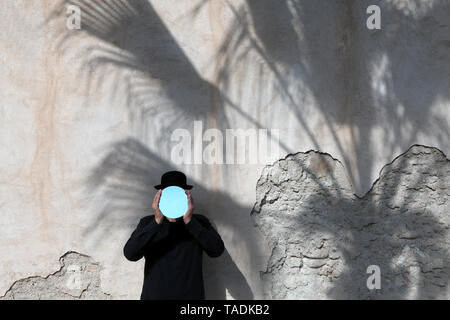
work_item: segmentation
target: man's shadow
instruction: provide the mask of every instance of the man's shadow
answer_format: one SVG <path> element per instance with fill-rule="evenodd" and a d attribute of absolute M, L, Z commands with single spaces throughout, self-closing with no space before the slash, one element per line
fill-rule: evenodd
<path fill-rule="evenodd" d="M 254 298 L 253 294 L 244 276 L 237 266 L 234 262 L 227 249 L 223 253 L 220 257 L 213 259 L 208 259 L 204 260 L 204 273 L 205 291 L 208 299 L 213 299 L 224 300 L 229 299 L 230 295 L 233 299 L 240 300 L 250 300 Z"/>

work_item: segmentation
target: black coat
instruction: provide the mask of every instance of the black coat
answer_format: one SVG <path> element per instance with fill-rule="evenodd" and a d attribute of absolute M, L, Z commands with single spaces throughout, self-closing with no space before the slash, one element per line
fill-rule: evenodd
<path fill-rule="evenodd" d="M 131 261 L 137 261 L 145 256 L 144 279 L 141 296 L 141 300 L 152 299 L 205 299 L 202 269 L 202 255 L 204 250 L 211 257 L 219 257 L 224 250 L 224 244 L 220 236 L 212 226 L 207 218 L 198 214 L 193 214 L 191 221 L 186 225 L 181 217 L 174 224 L 165 218 L 161 224 L 156 223 L 154 215 L 143 217 L 124 247 L 124 256 Z"/>

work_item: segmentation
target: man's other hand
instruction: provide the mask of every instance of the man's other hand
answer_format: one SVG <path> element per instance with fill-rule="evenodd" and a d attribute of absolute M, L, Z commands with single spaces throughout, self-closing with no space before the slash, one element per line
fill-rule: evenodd
<path fill-rule="evenodd" d="M 191 195 L 189 190 L 185 190 L 188 200 L 188 208 L 186 212 L 183 217 L 183 219 L 185 224 L 189 223 L 192 217 L 194 210 L 194 204 L 193 199 Z"/>
<path fill-rule="evenodd" d="M 164 218 L 163 214 L 162 213 L 159 208 L 159 204 L 161 196 L 162 190 L 160 189 L 156 194 L 153 201 L 152 208 L 154 212 L 155 217 L 155 221 L 159 224 L 161 224 Z"/>

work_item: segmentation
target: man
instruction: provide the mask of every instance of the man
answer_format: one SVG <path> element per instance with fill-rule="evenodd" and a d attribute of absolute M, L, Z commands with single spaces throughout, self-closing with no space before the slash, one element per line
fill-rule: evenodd
<path fill-rule="evenodd" d="M 205 299 L 202 269 L 202 255 L 204 250 L 211 257 L 219 257 L 224 250 L 224 244 L 220 236 L 212 226 L 207 218 L 199 214 L 194 214 L 194 204 L 189 190 L 193 187 L 186 184 L 186 177 L 182 172 L 176 171 L 165 172 L 161 178 L 161 184 L 154 187 L 158 190 L 154 198 L 152 207 L 154 214 L 142 218 L 124 248 L 124 256 L 131 261 L 137 261 L 145 256 L 144 279 L 141 300 L 154 299 Z M 177 186 L 185 189 L 188 200 L 188 209 L 182 218 L 174 219 L 164 217 L 159 209 L 159 205 L 162 189 L 169 186 Z"/>

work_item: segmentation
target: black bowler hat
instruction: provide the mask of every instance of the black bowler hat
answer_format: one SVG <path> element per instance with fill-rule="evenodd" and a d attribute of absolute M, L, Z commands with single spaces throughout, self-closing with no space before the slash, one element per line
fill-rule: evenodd
<path fill-rule="evenodd" d="M 173 186 L 177 186 L 188 190 L 192 189 L 193 185 L 187 185 L 186 182 L 186 177 L 184 173 L 177 171 L 170 171 L 165 173 L 164 173 L 161 178 L 161 182 L 159 185 L 153 186 L 157 189 L 163 189 L 166 187 Z"/>

